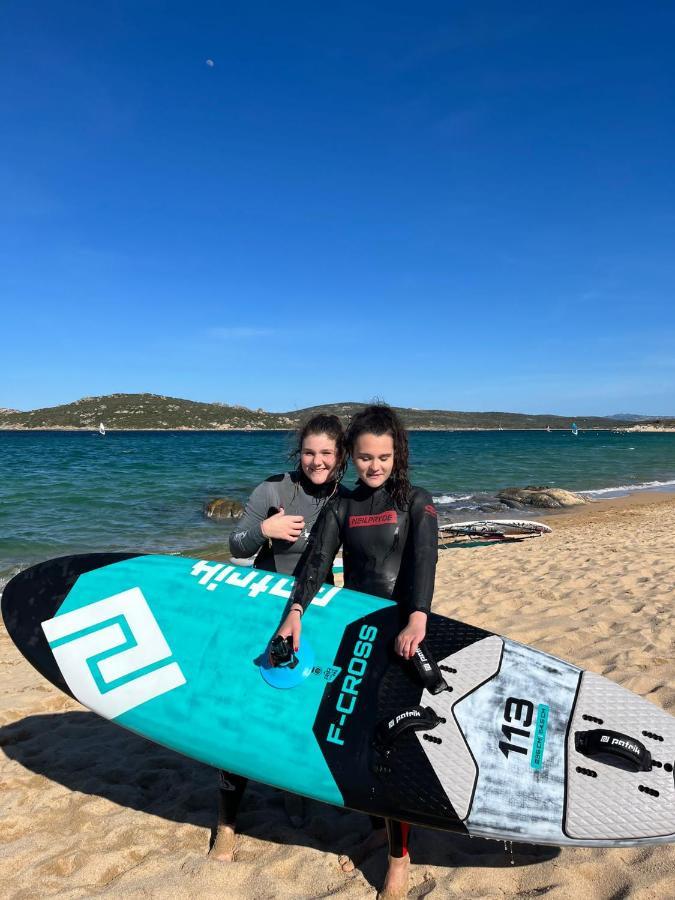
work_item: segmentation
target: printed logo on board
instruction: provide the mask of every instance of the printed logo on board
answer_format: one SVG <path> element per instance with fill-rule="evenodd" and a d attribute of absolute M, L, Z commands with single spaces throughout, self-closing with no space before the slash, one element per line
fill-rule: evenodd
<path fill-rule="evenodd" d="M 504 712 L 504 722 L 500 728 L 507 740 L 499 740 L 499 748 L 508 760 L 510 752 L 525 755 L 530 754 L 530 764 L 532 769 L 536 771 L 542 770 L 549 715 L 549 705 L 540 703 L 537 708 L 536 721 L 532 732 L 532 727 L 535 709 L 533 703 L 527 699 L 510 697 L 506 701 Z M 514 725 L 516 721 L 518 726 Z"/>
<path fill-rule="evenodd" d="M 341 671 L 341 667 L 329 665 L 323 668 L 320 666 L 316 665 L 312 667 L 311 674 L 317 676 L 322 676 L 327 683 L 332 683 L 337 678 Z"/>
<path fill-rule="evenodd" d="M 172 652 L 140 589 L 135 587 L 43 622 L 42 627 L 63 677 L 76 698 L 83 704 L 106 718 L 111 719 L 187 683 L 179 665 L 172 658 Z"/>
<path fill-rule="evenodd" d="M 235 587 L 245 589 L 249 597 L 256 598 L 261 593 L 285 599 L 290 599 L 293 579 L 253 568 L 243 568 L 205 560 L 200 560 L 192 566 L 190 574 L 198 579 L 198 584 L 204 586 L 207 591 L 215 591 L 223 583 Z M 311 602 L 315 606 L 326 606 L 341 588 L 323 584 Z"/>
<path fill-rule="evenodd" d="M 355 645 L 352 652 L 352 657 L 347 667 L 347 673 L 341 685 L 341 690 L 335 707 L 336 713 L 339 717 L 337 723 L 330 723 L 327 732 L 326 741 L 343 747 L 344 741 L 342 734 L 349 717 L 354 711 L 359 693 L 378 630 L 375 626 L 364 624 L 361 628 Z"/>

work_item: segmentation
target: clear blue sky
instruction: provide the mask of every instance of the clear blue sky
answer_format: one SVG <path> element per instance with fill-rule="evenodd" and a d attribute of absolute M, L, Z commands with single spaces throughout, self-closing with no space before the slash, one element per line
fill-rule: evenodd
<path fill-rule="evenodd" d="M 453 409 L 552 412 L 574 415 L 631 412 L 675 415 L 675 9 L 671 3 L 480 2 L 279 3 L 9 0 L 3 4 L 0 38 L 0 406 L 25 409 L 68 402 L 85 395 L 144 391 L 281 410 L 322 402 L 383 397 L 393 404 Z"/>

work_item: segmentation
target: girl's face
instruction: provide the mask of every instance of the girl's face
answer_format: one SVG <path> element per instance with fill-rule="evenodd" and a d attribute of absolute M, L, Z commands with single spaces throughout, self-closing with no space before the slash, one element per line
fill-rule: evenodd
<path fill-rule="evenodd" d="M 391 434 L 378 435 L 365 433 L 357 438 L 354 445 L 352 460 L 361 481 L 370 487 L 374 488 L 384 484 L 391 474 L 394 466 L 394 442 Z"/>
<path fill-rule="evenodd" d="M 311 482 L 316 485 L 322 485 L 333 478 L 337 464 L 336 451 L 336 443 L 334 439 L 325 434 L 312 434 L 305 437 L 302 443 L 300 459 L 302 471 Z"/>

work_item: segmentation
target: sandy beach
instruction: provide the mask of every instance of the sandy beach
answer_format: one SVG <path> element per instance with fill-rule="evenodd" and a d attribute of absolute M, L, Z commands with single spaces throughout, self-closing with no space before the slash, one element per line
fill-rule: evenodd
<path fill-rule="evenodd" d="M 304 827 L 291 826 L 280 791 L 251 784 L 242 807 L 236 862 L 224 865 L 206 858 L 216 814 L 215 772 L 107 723 L 57 691 L 26 663 L 0 627 L 0 780 L 3 801 L 0 811 L 0 897 L 62 897 L 281 898 L 373 898 L 385 871 L 385 851 L 376 852 L 351 878 L 341 874 L 336 857 L 369 831 L 365 815 L 308 802 Z M 458 542 L 441 551 L 433 610 L 513 637 L 600 673 L 675 714 L 675 680 L 673 594 L 675 587 L 675 496 L 644 493 L 622 500 L 599 502 L 546 518 L 554 533 L 520 543 L 475 545 Z M 659 900 L 674 895 L 675 845 L 622 849 L 559 849 L 513 845 L 513 856 L 500 844 L 416 828 L 411 845 L 413 864 L 410 896 L 448 898 L 527 897 Z"/>

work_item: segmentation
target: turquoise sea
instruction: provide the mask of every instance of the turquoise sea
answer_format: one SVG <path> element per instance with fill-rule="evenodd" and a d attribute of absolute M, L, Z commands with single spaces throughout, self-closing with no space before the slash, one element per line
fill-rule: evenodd
<path fill-rule="evenodd" d="M 74 432 L 0 432 L 0 587 L 18 570 L 37 561 L 64 554 L 97 550 L 138 550 L 161 552 L 217 551 L 227 545 L 228 524 L 204 518 L 203 503 L 220 495 L 245 500 L 253 487 L 267 475 L 287 469 L 292 437 L 280 432 L 110 432 L 105 435 Z M 431 490 L 443 519 L 476 518 L 486 511 L 499 515 L 500 506 L 494 495 L 499 488 L 543 484 L 587 492 L 597 499 L 636 490 L 675 490 L 675 433 L 638 433 L 582 432 L 575 438 L 570 432 L 500 431 L 492 432 L 419 432 L 411 434 L 412 480 Z"/>

